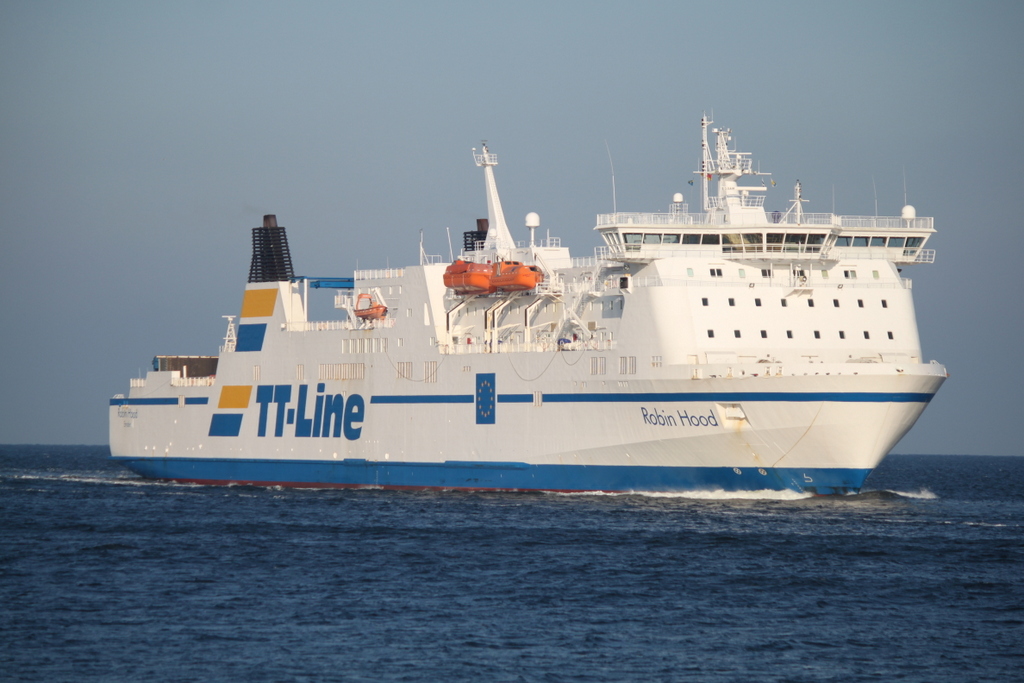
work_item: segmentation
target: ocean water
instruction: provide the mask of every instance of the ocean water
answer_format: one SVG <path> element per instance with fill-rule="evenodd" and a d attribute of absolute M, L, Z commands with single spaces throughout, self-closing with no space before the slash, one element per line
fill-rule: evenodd
<path fill-rule="evenodd" d="M 853 497 L 808 498 L 785 494 L 663 496 L 292 490 L 241 487 L 211 488 L 148 482 L 106 460 L 106 447 L 0 446 L 0 680 L 21 681 L 825 681 L 1024 681 L 1024 457 L 891 456 L 871 477 L 866 492 Z"/>

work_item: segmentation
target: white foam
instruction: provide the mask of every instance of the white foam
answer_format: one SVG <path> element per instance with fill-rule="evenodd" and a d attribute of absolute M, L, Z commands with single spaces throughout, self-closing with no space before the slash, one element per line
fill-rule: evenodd
<path fill-rule="evenodd" d="M 916 492 L 894 491 L 887 491 L 889 492 L 902 497 L 916 499 L 931 500 L 938 499 L 937 495 L 926 489 L 923 488 Z"/>

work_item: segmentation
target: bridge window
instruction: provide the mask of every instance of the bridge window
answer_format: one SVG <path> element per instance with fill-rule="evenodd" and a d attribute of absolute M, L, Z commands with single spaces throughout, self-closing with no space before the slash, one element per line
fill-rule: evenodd
<path fill-rule="evenodd" d="M 643 239 L 643 235 L 639 233 L 625 233 L 623 236 L 626 244 L 641 244 Z"/>
<path fill-rule="evenodd" d="M 701 235 L 697 234 L 684 234 L 682 237 L 682 243 L 691 245 L 700 244 L 701 242 Z"/>
<path fill-rule="evenodd" d="M 702 244 L 711 244 L 716 245 L 720 244 L 720 235 L 716 234 L 703 234 L 702 237 Z"/>
<path fill-rule="evenodd" d="M 823 245 L 825 238 L 825 234 L 811 234 L 807 236 L 807 244 L 812 245 Z"/>
<path fill-rule="evenodd" d="M 667 234 L 663 236 L 662 242 L 665 244 L 680 244 L 680 235 L 676 234 Z"/>
<path fill-rule="evenodd" d="M 920 237 L 908 237 L 907 240 L 906 246 L 912 248 L 921 246 L 924 238 Z"/>
<path fill-rule="evenodd" d="M 871 237 L 871 241 L 870 245 L 873 247 L 884 247 L 886 243 L 886 238 L 878 236 Z"/>
<path fill-rule="evenodd" d="M 869 237 L 865 236 L 857 236 L 853 238 L 853 247 L 867 247 L 869 244 Z"/>
<path fill-rule="evenodd" d="M 891 237 L 888 241 L 888 246 L 891 247 L 900 248 L 904 247 L 905 242 L 905 238 L 901 237 Z"/>
<path fill-rule="evenodd" d="M 838 236 L 835 242 L 835 246 L 840 247 L 846 247 L 850 246 L 851 242 L 851 238 L 848 236 Z"/>
<path fill-rule="evenodd" d="M 643 244 L 660 244 L 662 241 L 662 234 L 644 234 L 643 239 Z"/>

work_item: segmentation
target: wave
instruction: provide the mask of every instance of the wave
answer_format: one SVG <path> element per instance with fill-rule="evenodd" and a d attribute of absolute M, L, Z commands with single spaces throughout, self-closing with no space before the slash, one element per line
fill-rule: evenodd
<path fill-rule="evenodd" d="M 720 490 L 702 490 L 679 492 L 637 491 L 615 492 L 545 492 L 551 495 L 566 496 L 638 496 L 651 498 L 668 499 L 715 500 L 777 500 L 784 501 L 799 500 L 816 497 L 814 494 L 789 490 L 770 490 L 728 491 Z"/>

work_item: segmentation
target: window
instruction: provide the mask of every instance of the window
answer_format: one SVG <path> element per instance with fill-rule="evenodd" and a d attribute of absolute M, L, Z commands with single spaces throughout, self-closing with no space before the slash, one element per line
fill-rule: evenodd
<path fill-rule="evenodd" d="M 889 331 L 888 333 L 887 331 L 888 339 L 893 340 L 894 338 L 893 332 L 891 331 Z"/>
<path fill-rule="evenodd" d="M 781 299 L 781 306 L 783 307 L 787 307 L 788 305 L 788 303 L 786 299 Z"/>
<path fill-rule="evenodd" d="M 692 277 L 694 276 L 694 272 L 693 268 L 687 268 L 687 275 L 688 277 Z"/>
<path fill-rule="evenodd" d="M 834 307 L 838 308 L 839 306 L 840 308 L 840 303 L 838 299 L 834 299 L 833 301 Z"/>
<path fill-rule="evenodd" d="M 824 280 L 829 278 L 829 271 L 827 270 L 821 270 L 821 276 Z"/>
<path fill-rule="evenodd" d="M 786 335 L 788 339 L 792 339 L 793 337 L 793 333 L 791 330 L 787 330 L 786 333 Z"/>
<path fill-rule="evenodd" d="M 881 302 L 882 308 L 887 308 L 887 301 L 883 299 Z"/>
<path fill-rule="evenodd" d="M 741 333 L 740 330 L 734 330 L 734 337 L 739 338 L 741 337 Z"/>
<path fill-rule="evenodd" d="M 910 248 L 917 247 L 921 246 L 923 242 L 924 238 L 920 237 L 909 237 L 907 239 L 906 246 Z"/>
<path fill-rule="evenodd" d="M 713 277 L 722 277 L 722 269 L 718 268 L 711 268 L 710 271 L 710 275 Z"/>
<path fill-rule="evenodd" d="M 902 248 L 905 243 L 905 238 L 901 237 L 890 237 L 888 241 L 888 247 Z"/>
<path fill-rule="evenodd" d="M 639 233 L 624 233 L 624 240 L 626 244 L 641 244 L 643 239 L 643 235 Z"/>
<path fill-rule="evenodd" d="M 839 331 L 839 338 L 841 339 L 845 339 L 845 332 L 843 331 Z"/>
<path fill-rule="evenodd" d="M 767 278 L 771 278 L 772 276 L 772 270 L 770 269 L 761 269 L 761 273 L 762 277 Z"/>
<path fill-rule="evenodd" d="M 707 331 L 709 339 L 710 338 L 714 338 L 714 331 L 710 329 Z"/>
<path fill-rule="evenodd" d="M 844 270 L 844 278 L 849 279 L 856 279 L 857 275 L 856 271 L 854 270 Z"/>
<path fill-rule="evenodd" d="M 767 331 L 765 330 L 761 330 L 760 332 L 761 338 L 767 338 Z"/>
<path fill-rule="evenodd" d="M 686 234 L 682 236 L 682 244 L 693 245 L 700 244 L 701 240 L 701 235 L 697 234 Z"/>
<path fill-rule="evenodd" d="M 676 234 L 665 234 L 662 239 L 662 243 L 667 244 L 680 244 L 680 235 Z"/>
<path fill-rule="evenodd" d="M 858 307 L 863 308 L 864 306 L 863 300 L 859 299 L 858 300 Z"/>
<path fill-rule="evenodd" d="M 728 305 L 731 306 L 735 306 L 735 299 L 733 298 L 729 298 L 728 301 Z"/>
<path fill-rule="evenodd" d="M 870 246 L 875 247 L 884 247 L 886 242 L 886 237 L 873 236 L 871 237 Z"/>
<path fill-rule="evenodd" d="M 643 239 L 643 244 L 660 244 L 662 241 L 662 234 L 644 234 Z"/>
<path fill-rule="evenodd" d="M 880 274 L 878 270 L 874 270 L 873 269 L 872 274 L 873 279 L 877 279 L 876 280 L 880 278 Z"/>
<path fill-rule="evenodd" d="M 867 247 L 869 243 L 869 238 L 866 236 L 857 236 L 853 238 L 853 247 Z"/>
<path fill-rule="evenodd" d="M 702 237 L 702 244 L 709 245 L 716 245 L 720 244 L 720 236 L 717 234 L 703 234 Z"/>
<path fill-rule="evenodd" d="M 820 339 L 820 331 L 816 330 L 813 333 L 815 339 Z"/>
<path fill-rule="evenodd" d="M 850 246 L 851 240 L 850 236 L 838 236 L 835 242 L 835 246 L 840 247 L 845 247 Z"/>
<path fill-rule="evenodd" d="M 708 306 L 709 305 L 709 301 L 708 298 L 703 298 L 701 299 L 703 307 L 704 306 Z"/>
<path fill-rule="evenodd" d="M 745 269 L 739 269 L 738 273 L 740 278 L 745 278 Z"/>
<path fill-rule="evenodd" d="M 870 339 L 870 335 L 868 331 L 864 331 L 864 338 L 866 339 Z"/>
<path fill-rule="evenodd" d="M 755 298 L 754 302 L 756 307 L 760 307 L 762 306 L 761 299 L 759 298 Z"/>
<path fill-rule="evenodd" d="M 814 307 L 814 300 L 812 299 L 808 299 L 808 306 L 810 307 Z"/>

